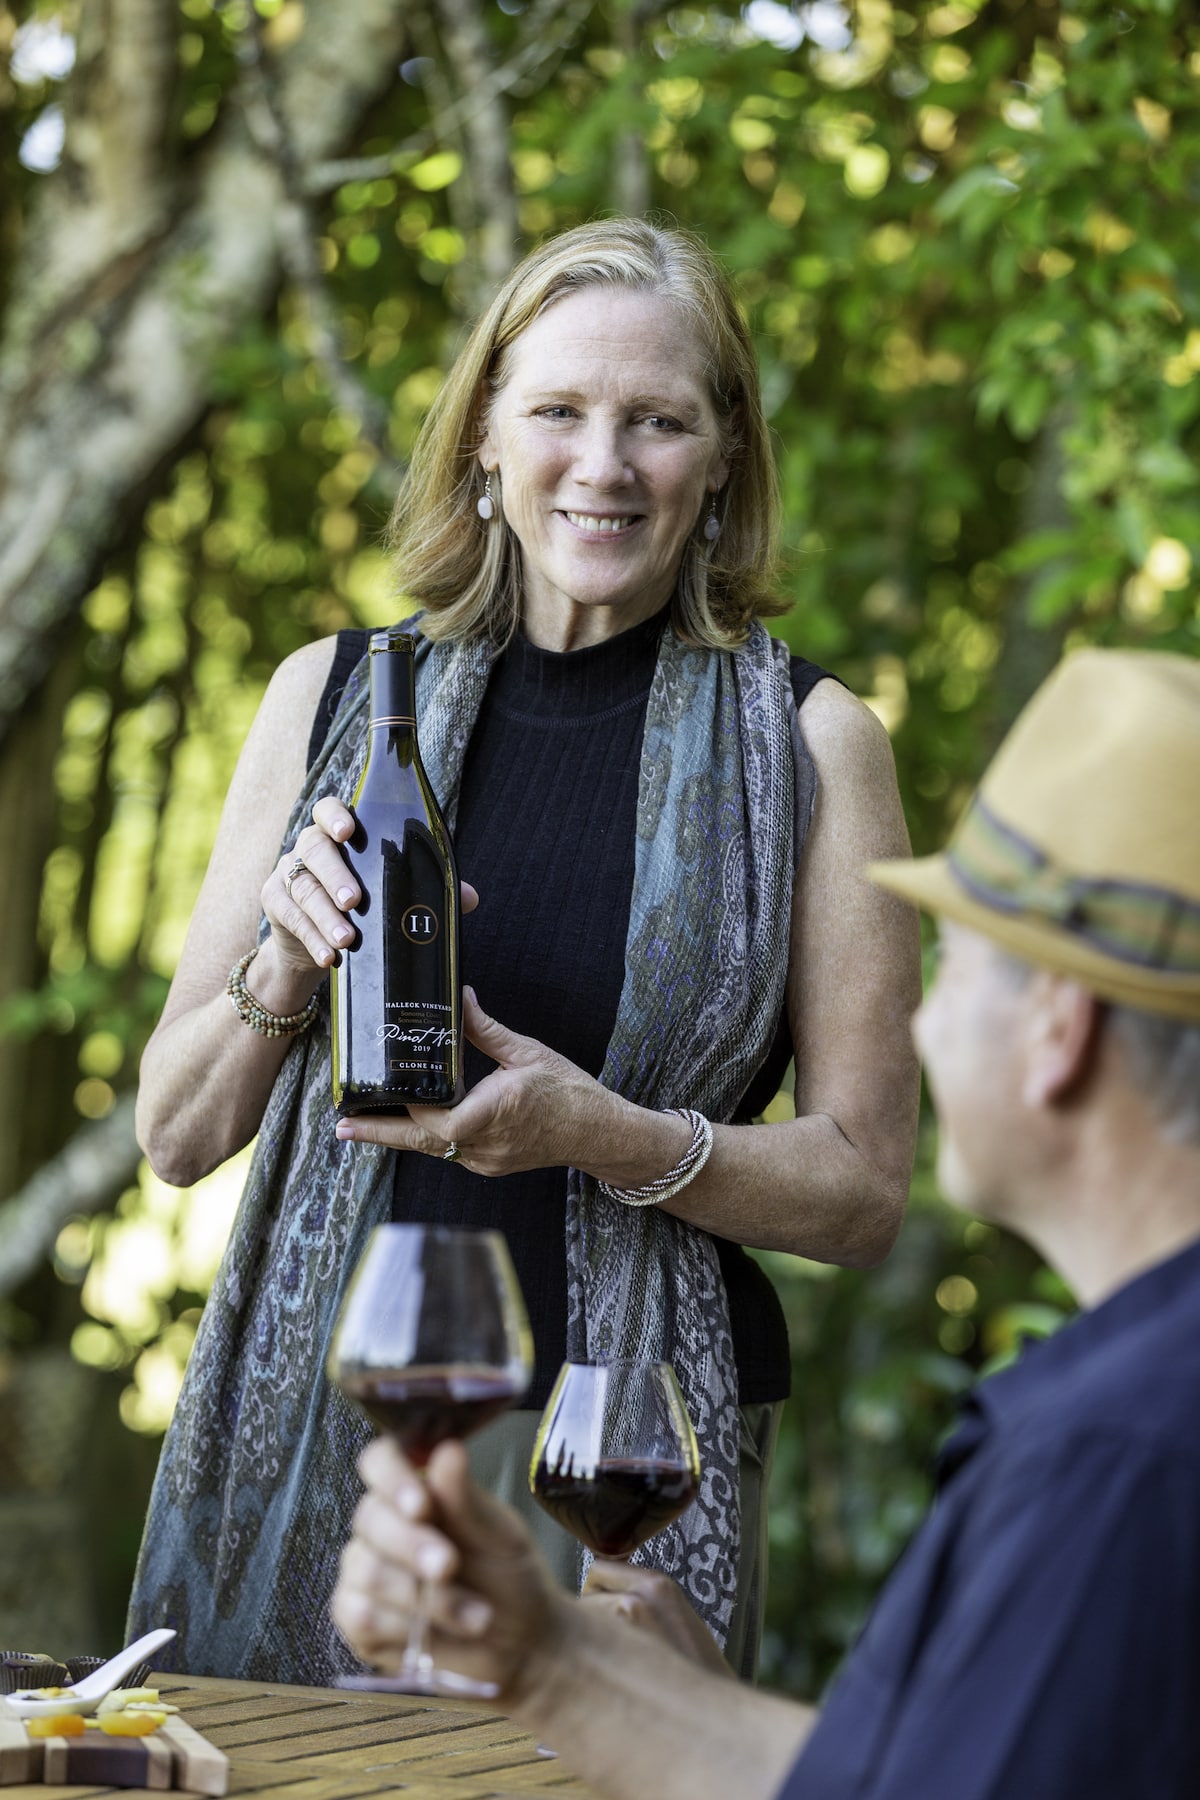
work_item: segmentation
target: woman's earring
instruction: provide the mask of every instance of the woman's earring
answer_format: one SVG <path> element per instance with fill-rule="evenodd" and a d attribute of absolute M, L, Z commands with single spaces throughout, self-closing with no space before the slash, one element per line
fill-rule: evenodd
<path fill-rule="evenodd" d="M 479 517 L 485 521 L 491 520 L 496 510 L 496 504 L 491 494 L 492 475 L 490 471 L 486 473 L 484 494 L 478 499 L 476 509 Z"/>
<path fill-rule="evenodd" d="M 717 515 L 717 497 L 715 492 L 710 495 L 710 508 L 708 516 L 705 520 L 703 528 L 704 537 L 710 544 L 714 543 L 721 531 L 721 523 Z"/>

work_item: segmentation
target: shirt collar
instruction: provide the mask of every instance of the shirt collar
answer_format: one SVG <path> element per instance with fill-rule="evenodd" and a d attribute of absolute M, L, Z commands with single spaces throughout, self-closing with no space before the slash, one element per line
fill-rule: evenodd
<path fill-rule="evenodd" d="M 1159 1319 L 1183 1302 L 1193 1317 L 1200 1283 L 1200 1239 L 1135 1277 L 1094 1308 L 1081 1312 L 1047 1339 L 1026 1339 L 1014 1362 L 985 1379 L 962 1401 L 958 1426 L 938 1453 L 937 1475 L 939 1486 L 971 1455 L 991 1429 L 1020 1410 L 1051 1381 L 1067 1374 L 1074 1368 L 1152 1319 Z"/>

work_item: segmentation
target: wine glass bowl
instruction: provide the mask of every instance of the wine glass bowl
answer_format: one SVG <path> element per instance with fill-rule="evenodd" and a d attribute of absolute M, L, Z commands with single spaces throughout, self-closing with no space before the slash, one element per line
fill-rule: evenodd
<path fill-rule="evenodd" d="M 440 1441 L 473 1433 L 523 1395 L 532 1374 L 532 1343 L 523 1301 L 505 1241 L 500 1233 L 465 1231 L 439 1226 L 384 1225 L 376 1228 L 348 1288 L 336 1328 L 328 1366 L 329 1377 L 358 1404 L 378 1430 L 395 1436 L 408 1460 L 422 1468 Z"/>
<path fill-rule="evenodd" d="M 530 1491 L 550 1516 L 598 1556 L 623 1560 L 683 1513 L 698 1495 L 700 1479 L 699 1449 L 687 1410 L 671 1364 L 623 1360 L 606 1363 L 564 1363 L 539 1425 L 530 1468 Z"/>
<path fill-rule="evenodd" d="M 364 1412 L 377 1429 L 394 1437 L 409 1462 L 422 1469 L 440 1442 L 472 1434 L 521 1397 L 532 1377 L 532 1338 L 518 1280 L 502 1233 L 426 1225 L 388 1224 L 375 1227 L 344 1296 L 327 1361 L 328 1377 Z M 399 1676 L 351 1676 L 340 1684 L 418 1693 L 488 1694 L 492 1691 L 436 1669 L 424 1643 L 428 1591 L 418 1597 L 409 1643 Z"/>

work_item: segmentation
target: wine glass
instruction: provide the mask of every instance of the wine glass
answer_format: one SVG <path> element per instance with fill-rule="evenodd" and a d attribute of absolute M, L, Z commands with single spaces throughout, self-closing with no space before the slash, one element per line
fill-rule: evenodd
<path fill-rule="evenodd" d="M 623 1560 L 684 1512 L 699 1492 L 700 1460 L 696 1437 L 671 1364 L 617 1359 L 608 1363 L 564 1363 L 539 1425 L 530 1468 L 530 1490 L 549 1515 L 598 1556 Z"/>
<path fill-rule="evenodd" d="M 500 1233 L 426 1225 L 385 1224 L 375 1228 L 348 1287 L 338 1318 L 327 1366 L 328 1375 L 380 1431 L 393 1435 L 409 1462 L 422 1469 L 440 1442 L 474 1433 L 523 1395 L 533 1369 L 532 1340 L 524 1303 L 505 1240 Z M 492 1697 L 494 1688 L 436 1668 L 425 1643 L 430 1589 L 421 1581 L 402 1667 L 395 1677 L 375 1674 L 343 1677 L 339 1684 L 397 1692 Z"/>

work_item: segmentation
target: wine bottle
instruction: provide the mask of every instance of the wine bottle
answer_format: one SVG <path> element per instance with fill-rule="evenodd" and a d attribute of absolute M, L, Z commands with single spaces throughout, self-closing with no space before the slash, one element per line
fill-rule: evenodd
<path fill-rule="evenodd" d="M 343 850 L 363 893 L 350 916 L 359 934 L 334 971 L 332 990 L 332 1061 L 334 1102 L 338 1114 L 397 1111 L 410 1103 L 450 1106 L 463 1097 L 459 884 L 449 833 L 420 758 L 416 731 L 414 637 L 401 630 L 374 633 L 369 640 L 370 718 L 367 760 L 351 804 L 357 827 Z"/>

